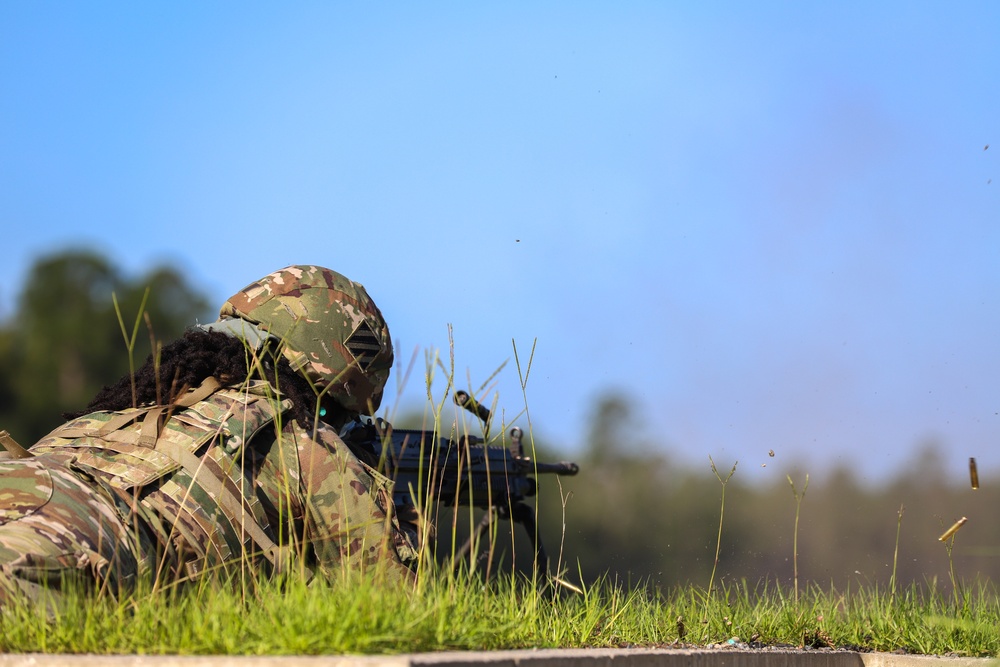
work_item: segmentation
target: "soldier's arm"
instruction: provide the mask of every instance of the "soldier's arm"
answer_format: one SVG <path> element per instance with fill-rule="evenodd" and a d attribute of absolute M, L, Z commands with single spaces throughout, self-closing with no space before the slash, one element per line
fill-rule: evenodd
<path fill-rule="evenodd" d="M 378 574 L 396 580 L 410 579 L 413 571 L 406 565 L 415 561 L 416 553 L 393 514 L 391 482 L 361 462 L 330 428 L 321 428 L 318 436 L 319 442 L 312 440 L 301 430 L 296 428 L 297 449 L 301 474 L 300 483 L 306 509 L 306 523 L 305 538 L 315 554 L 320 571 L 330 579 L 346 571 L 359 571 Z"/>

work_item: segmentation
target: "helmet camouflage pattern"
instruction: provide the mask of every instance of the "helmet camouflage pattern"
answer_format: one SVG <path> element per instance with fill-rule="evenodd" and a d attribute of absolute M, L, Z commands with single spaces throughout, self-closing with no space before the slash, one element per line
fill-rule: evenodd
<path fill-rule="evenodd" d="M 252 323 L 281 340 L 281 352 L 294 369 L 302 373 L 319 387 L 329 387 L 328 393 L 348 410 L 368 414 L 378 408 L 393 361 L 393 352 L 388 327 L 380 312 L 362 285 L 326 268 L 302 265 L 283 268 L 249 285 L 227 300 L 220 310 L 220 318 L 235 317 Z"/>

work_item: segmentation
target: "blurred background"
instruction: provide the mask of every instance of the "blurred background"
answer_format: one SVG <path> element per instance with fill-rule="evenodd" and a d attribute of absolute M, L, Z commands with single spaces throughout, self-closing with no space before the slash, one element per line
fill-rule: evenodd
<path fill-rule="evenodd" d="M 427 405 L 426 370 L 439 360 L 506 421 L 528 425 L 541 452 L 583 464 L 581 477 L 564 481 L 565 515 L 555 482 L 543 479 L 543 515 L 585 577 L 608 571 L 663 584 L 706 577 L 714 552 L 720 489 L 707 457 L 725 474 L 735 462 L 721 568 L 729 577 L 789 577 L 795 500 L 788 480 L 812 479 L 802 503 L 801 576 L 820 581 L 887 578 L 898 526 L 900 575 L 915 580 L 946 575 L 945 549 L 935 538 L 960 515 L 970 516 L 954 547 L 964 575 L 997 577 L 1000 564 L 993 484 L 1000 469 L 1000 219 L 1000 41 L 1000 7 L 989 2 L 942 6 L 920 3 L 517 3 L 509 4 L 297 3 L 293 6 L 36 2 L 0 4 L 0 427 L 29 443 L 129 368 L 129 353 L 114 309 L 116 299 L 130 335 L 145 291 L 150 325 L 140 320 L 132 356 L 141 363 L 154 336 L 167 341 L 193 322 L 212 320 L 223 300 L 253 280 L 287 264 L 321 263 L 365 284 L 390 322 L 399 362 L 382 409 L 394 420 L 414 419 Z M 969 489 L 968 457 L 978 460 L 983 489 Z M 438 402 L 447 388 L 438 370 L 429 393 Z"/>

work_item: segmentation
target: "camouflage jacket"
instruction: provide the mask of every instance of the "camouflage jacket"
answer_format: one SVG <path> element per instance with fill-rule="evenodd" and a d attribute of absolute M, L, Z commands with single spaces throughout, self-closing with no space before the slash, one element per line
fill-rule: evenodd
<path fill-rule="evenodd" d="M 417 556 L 414 544 L 394 516 L 391 482 L 360 461 L 329 426 L 320 422 L 314 436 L 285 414 L 289 407 L 267 382 L 253 381 L 240 388 L 222 388 L 211 378 L 172 406 L 151 406 L 117 412 L 96 412 L 63 424 L 31 448 L 35 462 L 53 461 L 81 472 L 111 498 L 125 526 L 137 526 L 128 548 L 137 555 L 139 576 L 195 577 L 207 569 L 251 562 L 279 571 L 290 567 L 331 577 L 341 569 L 370 570 L 377 566 L 393 579 L 409 579 Z"/>

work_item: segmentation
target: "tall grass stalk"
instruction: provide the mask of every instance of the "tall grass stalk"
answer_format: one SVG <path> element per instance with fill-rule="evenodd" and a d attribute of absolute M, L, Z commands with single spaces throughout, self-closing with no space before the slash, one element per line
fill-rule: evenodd
<path fill-rule="evenodd" d="M 945 546 L 947 554 L 949 566 L 949 575 L 952 586 L 954 601 L 957 607 L 962 606 L 964 595 L 961 589 L 961 582 L 957 579 L 954 566 L 953 552 L 956 537 L 959 530 L 967 522 L 967 518 L 963 516 L 953 524 L 939 537 L 939 541 L 943 542 Z"/>
<path fill-rule="evenodd" d="M 142 315 L 149 335 L 151 354 L 152 354 L 155 383 L 156 400 L 158 404 L 163 404 L 163 394 L 160 375 L 160 367 L 162 351 L 162 342 L 156 338 L 151 319 L 148 312 L 143 312 Z M 135 404 L 135 382 L 133 377 L 132 383 L 133 391 L 133 404 Z M 130 358 L 133 355 L 130 349 Z"/>
<path fill-rule="evenodd" d="M 795 484 L 790 475 L 785 475 L 789 483 L 795 500 L 795 513 L 793 533 L 793 571 L 794 603 L 798 607 L 799 599 L 798 553 L 798 544 L 799 524 L 801 503 L 806 493 L 809 482 L 808 472 L 805 477 L 805 481 L 801 493 L 797 491 Z"/>
<path fill-rule="evenodd" d="M 952 587 L 953 596 L 956 606 L 960 606 L 961 602 L 960 589 L 960 584 L 957 579 L 954 565 L 953 552 L 955 540 L 954 535 L 945 541 L 945 545 L 948 561 L 949 577 Z"/>
<path fill-rule="evenodd" d="M 903 515 L 905 508 L 902 503 L 897 513 L 897 526 L 893 558 L 893 566 L 889 584 L 890 590 L 890 602 L 894 602 L 895 598 L 897 583 L 897 567 L 901 529 L 901 524 Z"/>
<path fill-rule="evenodd" d="M 713 587 L 721 549 L 721 543 L 725 510 L 725 497 L 726 485 L 735 473 L 738 461 L 734 462 L 733 466 L 724 479 L 721 476 L 710 454 L 709 456 L 710 464 L 712 472 L 720 483 L 721 487 L 720 516 L 717 537 L 717 541 L 712 569 L 706 593 L 706 609 L 709 604 L 713 591 Z"/>
<path fill-rule="evenodd" d="M 120 306 L 115 293 L 112 293 L 112 299 L 114 308 L 127 349 L 128 355 L 129 371 L 131 379 L 131 390 L 133 407 L 137 407 L 137 393 L 134 374 L 135 368 L 135 361 L 134 356 L 135 344 L 140 322 L 143 321 L 143 317 L 145 313 L 145 308 L 150 292 L 150 287 L 146 287 L 132 328 L 131 335 L 127 332 Z"/>
<path fill-rule="evenodd" d="M 526 365 L 523 368 L 517 349 L 516 341 L 511 340 L 523 403 L 523 410 L 527 423 L 528 443 L 529 449 L 528 454 L 533 462 L 537 461 L 534 438 L 533 425 L 528 407 L 527 390 L 527 383 L 537 344 L 537 339 L 534 339 Z M 538 530 L 538 505 L 536 502 L 533 507 L 534 517 L 534 522 L 532 542 L 539 544 L 541 539 Z M 558 575 L 562 554 L 562 537 L 561 535 L 559 557 L 556 567 L 556 572 Z M 532 568 L 533 576 L 535 578 L 548 574 L 538 572 L 536 568 Z M 563 516 L 565 516 L 565 501 L 563 507 Z M 565 523 L 564 526 L 563 535 L 565 531 Z"/>
<path fill-rule="evenodd" d="M 721 485 L 720 516 L 717 537 L 717 541 L 712 569 L 707 590 L 711 594 L 716 573 L 720 555 L 725 509 L 725 497 L 726 485 L 735 473 L 738 461 L 735 462 L 724 480 L 718 470 L 711 456 L 709 456 L 711 470 Z"/>
<path fill-rule="evenodd" d="M 421 487 L 416 495 L 422 536 L 421 543 L 426 547 L 437 542 L 438 554 L 428 547 L 423 549 L 421 574 L 436 576 L 443 571 L 461 570 L 472 576 L 482 576 L 487 580 L 493 575 L 501 529 L 509 531 L 510 544 L 514 545 L 515 522 L 499 520 L 510 515 L 510 507 L 483 510 L 457 503 L 441 506 L 436 505 L 437 466 L 435 462 L 420 472 Z M 437 438 L 447 438 L 466 446 L 479 437 L 489 444 L 510 447 L 506 425 L 527 414 L 526 386 L 533 359 L 534 347 L 526 364 L 522 364 L 515 344 L 514 351 L 525 407 L 512 416 L 497 408 L 498 398 L 494 389 L 496 376 L 507 366 L 505 360 L 482 382 L 477 385 L 470 376 L 466 376 L 468 397 L 476 404 L 489 407 L 490 417 L 484 420 L 478 414 L 455 407 L 452 397 L 457 388 L 453 329 L 448 327 L 449 344 L 447 358 L 435 350 L 425 352 L 425 386 L 427 402 L 421 429 Z M 468 490 L 473 488 L 473 471 L 464 462 L 473 460 L 472 456 L 460 456 L 458 476 L 466 478 Z M 534 454 L 534 441 L 530 417 L 526 429 L 528 437 L 521 441 L 526 450 Z M 511 567 L 517 567 L 517 553 L 511 553 Z M 443 538 L 438 540 L 433 531 L 434 525 Z M 422 447 L 430 447 L 433 442 L 418 443 Z M 464 534 L 469 536 L 463 543 L 458 542 Z M 426 462 L 426 457 L 421 455 L 421 466 Z"/>

